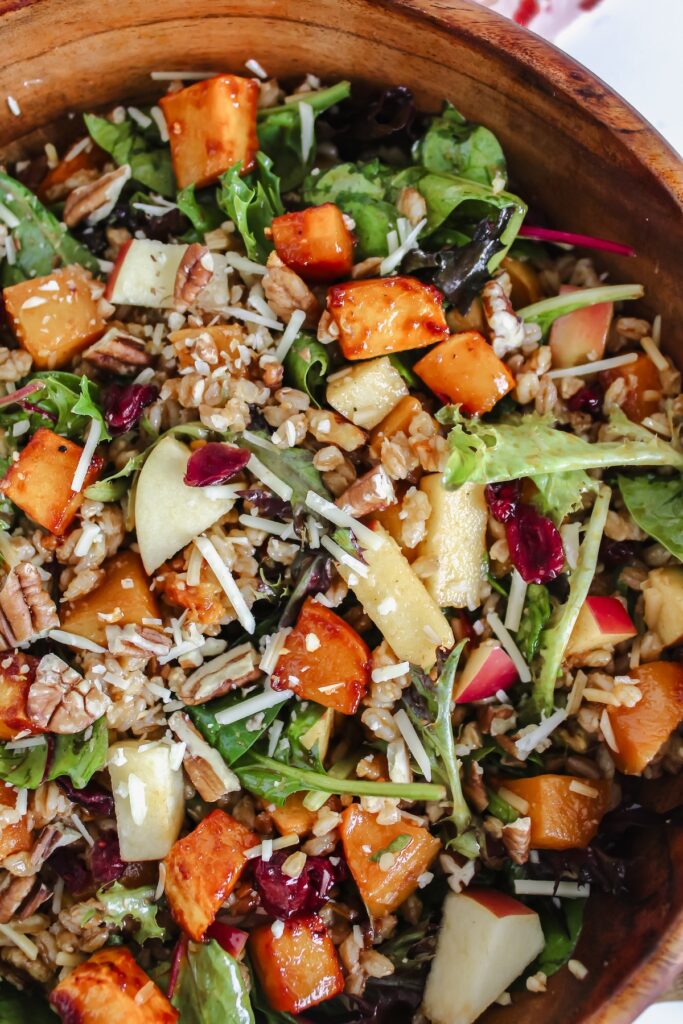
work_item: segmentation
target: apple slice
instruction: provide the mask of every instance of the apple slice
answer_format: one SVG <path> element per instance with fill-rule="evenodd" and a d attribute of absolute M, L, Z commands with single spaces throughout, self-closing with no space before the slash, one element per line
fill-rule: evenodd
<path fill-rule="evenodd" d="M 466 703 L 485 699 L 494 695 L 501 690 L 505 691 L 517 681 L 518 673 L 512 660 L 499 644 L 490 639 L 480 644 L 470 655 L 455 691 L 454 698 L 456 703 Z"/>
<path fill-rule="evenodd" d="M 657 633 L 664 646 L 667 647 L 678 644 L 683 638 L 683 567 L 671 566 L 652 570 L 642 587 L 644 599 L 644 618 L 649 630 Z"/>
<path fill-rule="evenodd" d="M 162 439 L 148 457 L 139 476 L 135 496 L 135 524 L 140 553 L 146 572 L 150 575 L 164 562 L 223 516 L 233 507 L 235 500 L 225 488 L 191 487 L 184 484 L 184 476 L 191 453 L 189 448 L 171 436 Z"/>
<path fill-rule="evenodd" d="M 154 308 L 173 308 L 175 280 L 181 261 L 187 250 L 187 245 L 169 244 L 147 239 L 133 239 L 122 247 L 108 281 L 105 296 L 111 303 Z"/>
<path fill-rule="evenodd" d="M 538 955 L 544 947 L 545 940 L 538 915 L 520 902 L 495 890 L 474 888 L 460 894 L 449 893 L 445 899 L 437 949 L 426 984 L 423 1007 L 425 1014 L 433 1024 L 473 1024 L 482 1012 L 496 1000 Z"/>
<path fill-rule="evenodd" d="M 601 648 L 611 647 L 637 634 L 637 630 L 628 613 L 620 601 L 613 597 L 588 597 L 582 607 L 567 647 L 567 656 L 576 657 Z"/>
<path fill-rule="evenodd" d="M 167 855 L 180 833 L 185 813 L 184 778 L 182 770 L 171 765 L 171 747 L 168 743 L 133 740 L 123 740 L 109 748 L 108 762 L 115 805 L 115 811 L 121 858 L 125 862 L 160 860 Z"/>
<path fill-rule="evenodd" d="M 549 343 L 551 351 L 553 368 L 567 368 L 601 359 L 604 354 L 607 338 L 613 315 L 613 302 L 604 302 L 576 310 L 556 319 L 551 328 Z M 561 295 L 580 290 L 572 286 L 565 285 L 560 288 Z"/>

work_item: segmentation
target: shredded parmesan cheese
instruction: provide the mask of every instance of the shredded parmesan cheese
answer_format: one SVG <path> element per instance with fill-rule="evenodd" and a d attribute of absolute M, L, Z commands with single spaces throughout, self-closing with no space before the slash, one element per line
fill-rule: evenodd
<path fill-rule="evenodd" d="M 392 252 L 382 260 L 379 269 L 380 276 L 388 275 L 398 267 L 407 253 L 417 245 L 417 240 L 420 233 L 427 223 L 427 219 L 423 218 L 406 236 L 404 241 Z"/>
<path fill-rule="evenodd" d="M 368 566 L 358 560 L 346 552 L 328 536 L 323 536 L 321 539 L 321 544 L 333 557 L 336 561 L 346 566 L 362 578 L 367 578 L 369 573 Z"/>
<path fill-rule="evenodd" d="M 228 725 L 241 720 L 250 718 L 254 715 L 284 702 L 294 696 L 293 691 L 286 689 L 278 692 L 268 688 L 261 693 L 245 700 L 233 707 L 216 712 L 216 721 L 222 725 Z"/>
<path fill-rule="evenodd" d="M 522 578 L 517 570 L 513 568 L 511 584 L 504 623 L 506 629 L 516 632 L 519 628 L 520 623 L 525 601 L 528 584 Z"/>
<path fill-rule="evenodd" d="M 514 884 L 516 895 L 539 896 L 545 896 L 574 899 L 584 898 L 590 895 L 590 885 L 569 881 L 563 881 L 559 882 L 527 879 L 515 879 Z"/>
<path fill-rule="evenodd" d="M 299 844 L 299 838 L 295 833 L 290 833 L 270 841 L 272 844 L 271 850 L 274 851 Z M 263 843 L 243 851 L 246 859 L 253 859 L 258 857 L 262 857 Z"/>
<path fill-rule="evenodd" d="M 543 718 L 538 726 L 522 735 L 516 742 L 517 754 L 520 760 L 525 760 L 536 748 L 541 743 L 549 737 L 552 733 L 568 716 L 566 708 L 557 710 L 547 718 Z"/>
<path fill-rule="evenodd" d="M 106 653 L 106 648 L 86 638 L 62 629 L 53 629 L 48 632 L 48 636 L 57 642 L 71 647 L 88 651 L 99 654 Z"/>
<path fill-rule="evenodd" d="M 224 563 L 213 543 L 205 536 L 196 537 L 194 542 L 211 568 L 229 600 L 241 625 L 250 634 L 254 632 L 256 625 L 255 620 L 242 595 L 230 571 Z"/>
<path fill-rule="evenodd" d="M 92 419 L 86 437 L 85 444 L 78 462 L 71 485 L 72 492 L 81 492 L 96 449 L 100 439 L 101 426 L 98 420 Z"/>
<path fill-rule="evenodd" d="M 517 646 L 503 623 L 495 612 L 490 612 L 486 618 L 492 630 L 513 662 L 516 668 L 522 682 L 529 682 L 531 678 L 530 670 Z"/>
<path fill-rule="evenodd" d="M 300 101 L 298 105 L 300 117 L 301 140 L 302 160 L 305 165 L 308 160 L 315 143 L 314 128 L 314 112 L 312 106 L 308 103 Z"/>
<path fill-rule="evenodd" d="M 606 708 L 604 709 L 600 718 L 600 728 L 606 743 L 611 750 L 615 753 L 619 753 L 619 749 L 613 729 L 609 714 Z"/>
<path fill-rule="evenodd" d="M 280 498 L 285 501 L 289 501 L 292 496 L 292 488 L 273 473 L 254 455 L 252 454 L 247 464 L 249 470 L 255 476 Z"/>
<path fill-rule="evenodd" d="M 310 509 L 327 519 L 339 527 L 351 529 L 360 543 L 371 549 L 377 549 L 381 544 L 381 539 L 377 534 L 333 503 L 322 497 L 313 491 L 308 491 L 305 502 Z"/>
<path fill-rule="evenodd" d="M 306 317 L 306 313 L 300 309 L 295 309 L 292 314 L 285 330 L 275 350 L 274 355 L 277 362 L 283 363 L 285 358 L 305 321 Z"/>
<path fill-rule="evenodd" d="M 628 353 L 626 354 L 583 364 L 576 366 L 558 369 L 549 371 L 545 376 L 550 379 L 555 379 L 563 377 L 588 375 L 605 370 L 629 364 L 635 362 L 638 357 L 636 353 Z"/>
<path fill-rule="evenodd" d="M 31 941 L 28 937 L 8 924 L 0 924 L 0 935 L 2 935 L 20 949 L 32 961 L 37 959 L 39 950 L 36 944 Z"/>
<path fill-rule="evenodd" d="M 426 750 L 420 739 L 405 710 L 401 708 L 393 717 L 394 721 L 402 736 L 409 750 L 413 756 L 426 781 L 430 782 L 432 777 L 430 760 Z"/>

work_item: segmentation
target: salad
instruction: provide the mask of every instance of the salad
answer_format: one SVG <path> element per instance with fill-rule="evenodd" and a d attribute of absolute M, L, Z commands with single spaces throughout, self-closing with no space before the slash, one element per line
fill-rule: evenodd
<path fill-rule="evenodd" d="M 587 252 L 631 252 L 621 244 L 537 225 L 511 182 L 497 137 L 446 102 L 440 114 L 420 114 L 404 86 L 373 95 L 311 76 L 287 89 L 251 59 L 242 75 L 158 72 L 159 104 L 72 117 L 69 141 L 0 171 L 0 269 L 3 305 L 0 369 L 0 988 L 0 1019 L 120 1024 L 310 1021 L 349 1024 L 416 1017 L 438 1024 L 472 1024 L 491 1003 L 509 1004 L 521 990 L 542 994 L 557 970 L 587 978 L 579 943 L 590 890 L 629 893 L 628 834 L 643 780 L 680 770 L 683 709 L 683 504 L 680 375 L 660 348 L 663 323 L 638 316 L 639 285 L 608 282 Z"/>

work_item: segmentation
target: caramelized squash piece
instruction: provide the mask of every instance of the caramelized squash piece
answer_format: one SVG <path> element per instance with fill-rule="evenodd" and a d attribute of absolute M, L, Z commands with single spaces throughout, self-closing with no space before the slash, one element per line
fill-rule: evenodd
<path fill-rule="evenodd" d="M 26 703 L 29 689 L 34 679 L 39 659 L 19 652 L 7 652 L 0 655 L 0 741 L 10 740 L 19 733 L 27 730 L 31 733 L 38 733 L 42 731 L 34 726 L 28 715 Z"/>
<path fill-rule="evenodd" d="M 107 154 L 94 143 L 91 138 L 79 140 L 71 146 L 55 166 L 48 171 L 36 191 L 41 201 L 50 204 L 65 198 L 72 189 L 88 183 L 97 177 L 107 158 Z"/>
<path fill-rule="evenodd" d="M 311 811 L 304 806 L 305 792 L 291 794 L 281 806 L 268 804 L 270 816 L 281 835 L 295 834 L 299 836 L 304 836 L 310 832 L 317 817 L 317 812 Z"/>
<path fill-rule="evenodd" d="M 413 277 L 389 277 L 385 278 L 354 281 L 334 286 L 328 290 L 327 309 L 339 333 L 339 341 L 345 358 L 349 360 L 367 359 L 405 350 L 422 348 L 445 339 L 449 333 L 442 306 L 443 297 L 436 287 L 422 283 Z"/>
<path fill-rule="evenodd" d="M 241 172 L 245 173 L 252 169 L 258 145 L 256 130 L 256 116 L 259 88 L 256 80 L 225 74 L 192 85 L 177 92 L 166 94 L 159 102 L 167 122 L 172 160 L 178 187 L 182 189 L 192 184 L 202 187 L 210 184 L 237 162 L 241 162 Z"/>
<path fill-rule="evenodd" d="M 378 917 L 394 911 L 418 887 L 418 879 L 428 868 L 442 845 L 427 829 L 403 820 L 391 825 L 379 825 L 376 816 L 362 809 L 359 804 L 353 803 L 342 814 L 341 836 L 346 861 L 371 917 Z M 389 864 L 380 859 L 385 852 L 391 855 Z"/>
<path fill-rule="evenodd" d="M 284 214 L 275 218 L 272 223 L 272 236 L 277 254 L 284 263 L 306 280 L 314 282 L 329 282 L 350 275 L 353 263 L 353 238 L 345 223 L 341 210 L 331 202 L 319 206 Z"/>
<path fill-rule="evenodd" d="M 63 978 L 51 992 L 48 1000 L 66 1024 L 175 1024 L 180 1016 L 159 988 L 139 966 L 128 948 L 119 946 L 101 949 Z"/>
<path fill-rule="evenodd" d="M 31 834 L 28 825 L 28 816 L 24 815 L 20 820 L 9 824 L 3 824 L 0 830 L 0 861 L 11 855 L 30 849 L 32 844 Z M 16 790 L 0 780 L 0 806 L 12 808 L 16 807 L 17 794 Z"/>
<path fill-rule="evenodd" d="M 480 333 L 475 330 L 453 335 L 449 340 L 437 346 L 414 365 L 414 371 L 435 394 L 461 406 L 468 415 L 481 415 L 491 410 L 499 400 L 514 387 L 515 381 L 507 367 L 496 355 Z"/>
<path fill-rule="evenodd" d="M 344 987 L 344 980 L 336 950 L 323 922 L 317 915 L 284 921 L 282 933 L 276 936 L 270 924 L 264 924 L 252 930 L 248 943 L 251 960 L 269 1003 L 273 1009 L 287 1013 L 298 1014 L 340 993 Z"/>
<path fill-rule="evenodd" d="M 57 536 L 61 536 L 72 522 L 83 500 L 83 491 L 97 479 L 104 463 L 100 456 L 95 455 L 92 459 L 81 492 L 72 492 L 71 485 L 83 449 L 73 442 L 45 428 L 40 428 L 34 435 L 0 482 L 0 490 L 35 522 Z"/>
<path fill-rule="evenodd" d="M 235 365 L 235 361 L 239 359 L 239 346 L 243 339 L 243 331 L 237 324 L 218 324 L 195 328 L 186 328 L 172 332 L 168 338 L 175 348 L 179 369 L 194 368 L 195 350 L 197 339 L 207 339 L 215 346 L 218 356 L 218 365 L 225 363 L 230 367 L 231 374 L 237 376 L 245 376 L 248 368 L 240 363 L 239 367 Z"/>
<path fill-rule="evenodd" d="M 370 650 L 355 630 L 331 610 L 309 597 L 304 603 L 295 627 L 286 639 L 286 650 L 280 657 L 271 678 L 271 686 L 277 690 L 290 689 L 303 699 L 310 700 L 345 714 L 354 714 L 366 692 L 370 681 Z"/>
<path fill-rule="evenodd" d="M 204 561 L 200 570 L 200 582 L 196 585 L 188 585 L 185 577 L 169 568 L 164 567 L 161 574 L 157 577 L 158 589 L 168 603 L 188 610 L 188 620 L 207 625 L 214 624 L 224 617 L 229 610 L 225 592 L 216 579 L 215 575 Z"/>
<path fill-rule="evenodd" d="M 611 785 L 608 780 L 597 780 L 568 776 L 548 774 L 528 778 L 506 779 L 500 785 L 528 803 L 528 810 L 523 813 L 531 818 L 531 848 L 536 849 L 561 850 L 586 847 L 596 835 L 601 820 L 608 809 Z M 595 795 L 575 791 L 572 786 L 591 789 Z"/>
<path fill-rule="evenodd" d="M 609 707 L 608 712 L 618 751 L 613 754 L 617 768 L 626 774 L 640 774 L 657 754 L 662 746 L 683 719 L 683 666 L 674 662 L 648 662 L 628 672 L 638 683 L 643 697 L 634 707 Z"/>
<path fill-rule="evenodd" d="M 165 891 L 171 912 L 178 925 L 196 941 L 201 941 L 206 930 L 213 921 L 219 908 L 236 885 L 247 863 L 244 850 L 259 845 L 259 837 L 222 810 L 216 809 L 209 814 L 189 835 L 175 842 L 164 862 L 166 867 Z"/>
<path fill-rule="evenodd" d="M 93 292 L 97 287 L 88 273 L 81 266 L 69 266 L 46 276 L 24 281 L 3 289 L 3 297 L 9 321 L 19 344 L 30 353 L 37 369 L 58 369 L 65 366 L 79 353 L 104 333 L 107 324 L 99 311 Z"/>
<path fill-rule="evenodd" d="M 62 614 L 62 628 L 89 639 L 98 644 L 106 646 L 106 628 L 110 621 L 122 626 L 132 623 L 142 625 L 144 619 L 153 619 L 159 617 L 159 607 L 155 596 L 150 589 L 150 580 L 145 572 L 139 554 L 129 550 L 115 556 L 103 564 L 105 575 L 103 582 L 94 590 L 70 603 Z M 107 621 L 102 615 L 113 616 L 119 609 L 121 615 Z"/>
<path fill-rule="evenodd" d="M 630 419 L 639 423 L 645 418 L 658 411 L 662 385 L 659 373 L 649 356 L 642 354 L 634 362 L 602 372 L 599 377 L 606 390 L 614 380 L 621 378 L 626 382 L 626 396 L 620 407 Z"/>

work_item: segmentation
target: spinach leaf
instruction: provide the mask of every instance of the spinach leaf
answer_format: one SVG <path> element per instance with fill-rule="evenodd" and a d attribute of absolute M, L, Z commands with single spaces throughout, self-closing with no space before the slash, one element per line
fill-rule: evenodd
<path fill-rule="evenodd" d="M 575 310 L 588 307 L 605 302 L 617 302 L 640 299 L 644 293 L 643 286 L 635 284 L 608 285 L 565 293 L 545 299 L 517 311 L 517 315 L 527 323 L 539 324 L 544 337 L 555 320 Z"/>
<path fill-rule="evenodd" d="M 254 728 L 255 722 L 249 719 L 242 719 L 227 725 L 222 725 L 217 722 L 215 716 L 217 712 L 237 706 L 244 700 L 243 694 L 238 690 L 209 703 L 186 708 L 192 721 L 208 743 L 216 748 L 228 765 L 232 765 L 244 755 L 263 736 L 277 716 L 280 708 L 276 706 L 268 709 L 258 718 L 258 726 Z"/>
<path fill-rule="evenodd" d="M 469 122 L 447 101 L 440 116 L 434 117 L 424 137 L 415 144 L 413 156 L 427 170 L 438 173 L 447 172 L 489 186 L 498 178 L 504 187 L 506 176 L 506 164 L 502 149 L 495 135 L 484 126 Z"/>
<path fill-rule="evenodd" d="M 33 746 L 19 749 L 8 749 L 7 744 L 0 744 L 0 779 L 18 788 L 36 789 L 43 782 L 67 776 L 78 790 L 85 787 L 95 773 L 105 766 L 108 743 L 107 720 L 103 717 L 81 733 L 43 737 L 40 743 Z"/>
<path fill-rule="evenodd" d="M 659 477 L 652 475 L 632 477 L 618 476 L 618 484 L 623 499 L 629 513 L 639 527 L 661 544 L 679 560 L 683 560 L 683 476 Z"/>
<path fill-rule="evenodd" d="M 399 355 L 394 353 L 388 355 L 389 361 L 410 388 L 419 388 L 421 385 L 419 379 L 413 371 L 409 361 L 412 357 L 404 352 Z"/>
<path fill-rule="evenodd" d="M 579 899 L 576 900 L 562 900 L 560 910 L 549 901 L 543 901 L 543 906 L 539 911 L 545 942 L 545 946 L 538 958 L 528 969 L 529 974 L 533 974 L 540 970 L 548 977 L 560 970 L 572 956 L 580 937 L 587 900 Z"/>
<path fill-rule="evenodd" d="M 58 1018 L 45 999 L 33 992 L 25 990 L 20 991 L 8 982 L 2 981 L 0 985 L 0 1021 L 4 1024 L 25 1024 L 29 1021 L 33 1024 L 58 1024 Z"/>
<path fill-rule="evenodd" d="M 187 954 L 183 957 L 177 982 L 171 1002 L 179 1012 L 182 1024 L 255 1024 L 248 989 L 238 962 L 213 939 L 207 943 L 188 943 Z"/>
<path fill-rule="evenodd" d="M 330 584 L 332 580 L 331 566 L 332 562 L 326 552 L 317 554 L 307 554 L 302 557 L 298 577 L 280 617 L 278 624 L 279 628 L 293 626 L 298 616 L 302 603 L 307 595 L 323 592 Z"/>
<path fill-rule="evenodd" d="M 329 493 L 325 487 L 320 474 L 313 464 L 313 454 L 305 449 L 297 448 L 280 449 L 268 442 L 267 446 L 260 445 L 241 436 L 235 440 L 250 451 L 272 472 L 292 488 L 292 505 L 303 505 L 307 494 L 311 490 L 324 497 L 329 497 Z M 266 435 L 259 433 L 260 437 L 267 441 Z"/>
<path fill-rule="evenodd" d="M 340 205 L 344 212 L 355 221 L 354 235 L 356 240 L 356 259 L 361 260 L 368 258 L 388 255 L 388 247 L 387 236 L 390 231 L 396 230 L 398 214 L 395 204 L 384 201 L 370 202 L 364 198 L 344 197 L 340 200 Z"/>
<path fill-rule="evenodd" d="M 488 806 L 486 810 L 505 824 L 509 824 L 517 820 L 520 816 L 518 811 L 510 804 L 497 794 L 494 790 L 487 788 Z"/>
<path fill-rule="evenodd" d="M 549 621 L 552 613 L 552 608 L 549 593 L 546 587 L 540 584 L 529 584 L 527 588 L 525 603 L 519 628 L 516 634 L 516 642 L 522 652 L 526 662 L 531 664 L 538 650 L 542 633 Z"/>
<path fill-rule="evenodd" d="M 176 193 L 176 184 L 171 161 L 170 149 L 167 143 L 163 143 L 156 123 L 152 118 L 150 125 L 144 128 L 128 117 L 118 124 L 93 114 L 85 114 L 84 119 L 87 130 L 94 141 L 111 156 L 117 165 L 129 164 L 133 179 L 164 197 L 173 198 Z"/>
<path fill-rule="evenodd" d="M 7 406 L 0 414 L 0 424 L 7 429 L 11 438 L 11 425 L 28 419 L 31 434 L 45 425 L 62 436 L 75 440 L 81 440 L 93 417 L 100 423 L 100 439 L 106 439 L 110 437 L 100 404 L 100 394 L 98 386 L 86 377 L 58 371 L 41 371 L 31 375 L 26 382 L 41 381 L 43 388 L 29 395 L 29 399 L 19 401 L 17 410 Z"/>
<path fill-rule="evenodd" d="M 195 184 L 186 187 L 178 192 L 176 200 L 179 209 L 190 221 L 197 235 L 202 237 L 207 233 L 217 228 L 224 219 L 224 215 L 218 207 L 216 202 L 214 190 L 201 190 L 197 196 Z"/>
<path fill-rule="evenodd" d="M 314 339 L 313 335 L 307 332 L 302 332 L 294 341 L 285 358 L 285 374 L 294 387 L 305 392 L 311 399 L 316 406 L 320 407 L 325 383 L 330 361 L 328 351 L 326 347 Z"/>
<path fill-rule="evenodd" d="M 325 713 L 326 709 L 320 705 L 311 701 L 297 702 L 290 702 L 285 706 L 289 711 L 289 718 L 281 734 L 273 755 L 276 760 L 302 768 L 311 768 L 316 771 L 325 771 L 320 757 L 317 741 L 310 749 L 302 743 L 302 739 L 319 721 Z"/>
<path fill-rule="evenodd" d="M 97 898 L 104 908 L 104 921 L 118 928 L 122 927 L 127 917 L 132 917 L 136 923 L 134 936 L 137 942 L 141 944 L 152 938 L 164 938 L 165 930 L 157 921 L 158 905 L 154 902 L 155 890 L 151 885 L 129 890 L 116 881 L 111 887 L 100 889 L 97 893 Z"/>
<path fill-rule="evenodd" d="M 101 273 L 98 261 L 85 246 L 75 239 L 53 214 L 48 211 L 31 191 L 4 172 L 0 170 L 0 201 L 17 223 L 10 230 L 15 241 L 16 261 L 12 266 L 3 260 L 0 284 L 4 287 L 15 284 L 27 279 L 48 275 L 57 267 L 78 264 L 97 276 Z"/>
<path fill-rule="evenodd" d="M 243 177 L 240 173 L 241 163 L 236 164 L 221 176 L 217 196 L 218 204 L 235 224 L 242 237 L 249 258 L 264 264 L 273 247 L 272 243 L 265 235 L 265 229 L 270 227 L 274 217 L 285 213 L 280 196 L 280 181 L 272 169 L 272 161 L 265 153 L 256 153 L 256 169 Z"/>
<path fill-rule="evenodd" d="M 354 219 L 358 258 L 363 259 L 373 256 L 384 256 L 388 254 L 387 239 L 388 232 L 396 229 L 398 212 L 394 203 L 388 201 L 389 182 L 394 172 L 376 159 L 365 163 L 349 163 L 337 165 L 321 175 L 310 175 L 303 185 L 303 196 L 306 202 L 313 205 L 333 202 Z"/>
<path fill-rule="evenodd" d="M 44 779 L 48 753 L 48 742 L 43 739 L 40 743 L 33 746 L 19 749 L 8 749 L 7 744 L 0 744 L 0 779 L 18 788 L 37 789 Z"/>

